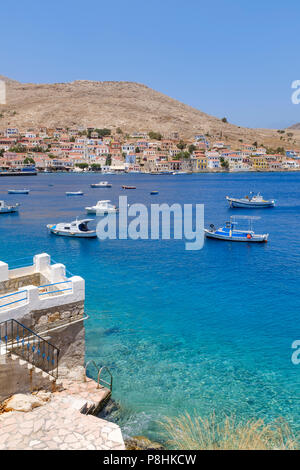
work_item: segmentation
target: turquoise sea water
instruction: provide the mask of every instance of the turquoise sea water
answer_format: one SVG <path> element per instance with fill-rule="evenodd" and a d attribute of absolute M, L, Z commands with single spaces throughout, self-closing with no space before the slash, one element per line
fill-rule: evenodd
<path fill-rule="evenodd" d="M 300 367 L 291 363 L 291 343 L 300 337 L 299 315 L 300 309 L 299 281 L 300 265 L 300 174 L 285 173 L 261 174 L 216 174 L 165 176 L 137 175 L 84 175 L 52 174 L 33 177 L 0 178 L 0 199 L 21 203 L 19 215 L 1 215 L 0 220 L 0 259 L 15 264 L 15 260 L 46 251 L 56 260 L 65 263 L 70 271 L 86 279 L 86 311 L 90 317 L 86 324 L 86 357 L 108 366 L 113 371 L 114 383 L 113 398 L 121 403 L 121 414 L 115 415 L 125 434 L 142 434 L 159 439 L 159 427 L 156 423 L 166 416 L 174 416 L 186 411 L 195 411 L 206 417 L 214 410 L 218 413 L 233 413 L 242 419 L 263 417 L 268 420 L 283 416 L 294 428 L 299 430 L 300 406 Z M 73 220 L 77 216 L 85 215 L 83 208 L 101 199 L 110 199 L 117 204 L 122 184 L 135 184 L 138 190 L 126 192 L 129 202 L 156 203 L 205 203 L 205 224 L 221 224 L 232 214 L 246 214 L 245 210 L 229 210 L 225 195 L 243 195 L 250 190 L 262 192 L 264 196 L 278 200 L 277 208 L 251 211 L 250 215 L 262 215 L 256 226 L 258 232 L 270 232 L 268 244 L 242 244 L 207 240 L 201 251 L 185 251 L 183 241 L 81 240 L 54 236 L 47 233 L 46 224 Z M 89 184 L 103 179 L 112 181 L 112 189 L 90 189 Z M 30 195 L 6 195 L 7 188 L 31 188 Z M 82 189 L 85 197 L 65 197 L 65 191 Z M 159 195 L 150 197 L 149 190 L 159 190 Z"/>

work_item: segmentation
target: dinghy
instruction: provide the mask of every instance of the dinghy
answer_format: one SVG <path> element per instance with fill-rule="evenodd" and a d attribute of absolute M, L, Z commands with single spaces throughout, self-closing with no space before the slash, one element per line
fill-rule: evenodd
<path fill-rule="evenodd" d="M 9 191 L 8 189 L 8 194 L 29 194 L 30 190 L 28 189 L 10 189 Z"/>
<path fill-rule="evenodd" d="M 67 196 L 83 196 L 84 193 L 81 191 L 73 192 L 70 191 L 65 193 Z"/>

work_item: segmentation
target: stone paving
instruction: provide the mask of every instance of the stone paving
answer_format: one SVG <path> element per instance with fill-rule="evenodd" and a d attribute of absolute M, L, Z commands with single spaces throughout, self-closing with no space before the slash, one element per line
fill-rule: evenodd
<path fill-rule="evenodd" d="M 37 449 L 84 450 L 124 450 L 125 448 L 120 428 L 115 424 L 91 415 L 82 414 L 80 411 L 86 403 L 95 405 L 99 401 L 99 397 L 110 392 L 106 389 L 95 390 L 95 381 L 88 380 L 87 382 L 70 384 L 70 389 L 53 393 L 51 400 L 44 405 L 27 412 L 12 411 L 0 415 L 0 450 L 33 450 Z"/>

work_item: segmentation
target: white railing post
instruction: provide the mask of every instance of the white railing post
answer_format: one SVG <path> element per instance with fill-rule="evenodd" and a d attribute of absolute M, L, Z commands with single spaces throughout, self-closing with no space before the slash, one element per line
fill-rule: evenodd
<path fill-rule="evenodd" d="M 0 261 L 0 282 L 2 282 L 8 280 L 9 276 L 9 268 L 7 263 Z"/>
<path fill-rule="evenodd" d="M 49 256 L 47 253 L 43 253 L 41 254 L 35 255 L 33 259 L 33 263 L 35 267 L 35 272 L 39 272 L 41 273 L 46 270 L 49 269 L 51 262 L 50 254 Z"/>

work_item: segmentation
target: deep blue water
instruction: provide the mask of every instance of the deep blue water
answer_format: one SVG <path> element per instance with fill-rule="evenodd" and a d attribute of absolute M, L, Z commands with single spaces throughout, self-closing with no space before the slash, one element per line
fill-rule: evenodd
<path fill-rule="evenodd" d="M 215 410 L 217 414 L 232 413 L 243 419 L 264 417 L 267 421 L 282 416 L 299 429 L 300 407 L 300 367 L 291 363 L 291 343 L 300 337 L 299 315 L 300 309 L 299 281 L 300 263 L 299 237 L 300 231 L 300 173 L 216 174 L 165 176 L 137 175 L 80 175 L 56 174 L 0 179 L 0 198 L 21 203 L 19 215 L 2 215 L 0 219 L 0 259 L 8 262 L 44 251 L 52 255 L 55 260 L 65 263 L 70 271 L 86 279 L 86 311 L 90 317 L 86 324 L 86 357 L 108 366 L 113 371 L 114 383 L 113 397 L 121 403 L 120 423 L 125 434 L 144 434 L 158 439 L 158 422 L 167 416 L 196 411 L 204 417 Z M 246 214 L 245 210 L 229 210 L 225 195 L 243 195 L 250 190 L 261 191 L 264 196 L 278 200 L 277 208 L 251 211 L 250 215 L 262 215 L 256 226 L 258 232 L 270 232 L 268 244 L 242 244 L 207 240 L 201 251 L 185 251 L 183 241 L 81 240 L 54 236 L 47 233 L 46 224 L 62 221 L 70 221 L 84 213 L 83 208 L 101 199 L 110 199 L 117 204 L 122 184 L 135 184 L 138 190 L 126 192 L 129 202 L 205 203 L 205 223 L 221 224 L 232 214 Z M 89 184 L 103 179 L 112 181 L 112 189 L 90 189 Z M 31 188 L 30 195 L 6 195 L 7 188 Z M 85 190 L 85 197 L 65 197 L 65 190 Z M 152 189 L 159 189 L 159 196 L 148 195 Z"/>

